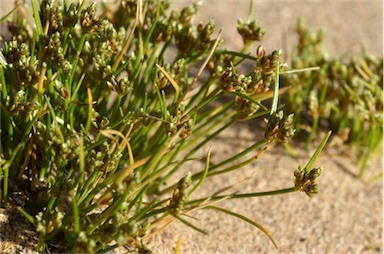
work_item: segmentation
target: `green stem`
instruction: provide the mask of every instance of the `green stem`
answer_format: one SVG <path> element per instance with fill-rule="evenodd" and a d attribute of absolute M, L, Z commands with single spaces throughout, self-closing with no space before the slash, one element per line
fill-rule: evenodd
<path fill-rule="evenodd" d="M 246 149 L 230 158 L 218 164 L 217 164 L 210 168 L 210 172 L 211 172 L 221 167 L 238 159 L 255 150 L 267 144 L 269 142 L 265 139 L 262 139 Z"/>
<path fill-rule="evenodd" d="M 264 192 L 250 193 L 241 194 L 227 195 L 208 197 L 194 200 L 190 201 L 185 204 L 187 206 L 192 206 L 197 205 L 204 202 L 208 202 L 224 200 L 231 199 L 238 199 L 249 198 L 258 197 L 269 196 L 280 195 L 295 192 L 298 190 L 294 187 L 290 187 L 292 188 L 288 188 L 271 191 Z M 166 207 L 155 209 L 150 212 L 143 217 L 143 219 L 155 216 L 165 212 L 169 209 L 166 205 Z"/>
<path fill-rule="evenodd" d="M 208 206 L 204 208 L 207 209 L 213 209 L 230 215 L 238 218 L 256 227 L 262 231 L 270 240 L 273 244 L 276 249 L 277 250 L 278 250 L 278 246 L 277 245 L 271 236 L 266 229 L 259 224 L 252 220 L 238 213 L 233 212 L 229 210 L 214 206 Z"/>
<path fill-rule="evenodd" d="M 72 208 L 74 224 L 74 233 L 77 234 L 79 233 L 81 229 L 80 226 L 80 222 L 79 211 L 77 203 L 77 195 L 76 195 L 72 197 Z"/>
<path fill-rule="evenodd" d="M 43 29 L 42 24 L 40 18 L 38 7 L 38 3 L 37 5 L 36 0 L 32 0 L 31 2 L 32 6 L 33 16 L 35 22 L 34 23 L 35 25 L 39 36 L 42 35 L 43 35 Z"/>
<path fill-rule="evenodd" d="M 278 60 L 276 67 L 275 76 L 275 81 L 274 92 L 272 104 L 271 109 L 270 115 L 272 115 L 276 112 L 278 104 L 279 90 L 279 66 L 280 64 Z"/>
<path fill-rule="evenodd" d="M 332 133 L 332 131 L 329 131 L 322 141 L 320 145 L 318 147 L 315 152 L 310 159 L 304 169 L 305 173 L 310 171 L 311 170 L 314 163 L 318 157 L 325 146 L 328 140 Z"/>
<path fill-rule="evenodd" d="M 290 187 L 292 188 L 288 188 L 271 191 L 263 192 L 249 193 L 239 194 L 229 195 L 225 195 L 209 197 L 198 199 L 188 202 L 187 201 L 187 205 L 193 205 L 201 203 L 205 201 L 216 201 L 226 199 L 240 199 L 257 197 L 268 196 L 280 195 L 295 192 L 298 190 L 294 187 Z"/>
<path fill-rule="evenodd" d="M 9 168 L 11 167 L 12 163 L 14 160 L 20 149 L 23 149 L 24 145 L 25 145 L 24 142 L 22 142 L 18 144 L 18 145 L 13 151 L 10 158 L 5 164 L 3 167 L 3 172 L 4 176 L 3 183 L 3 194 L 4 206 L 7 207 L 8 203 L 8 192 L 9 174 Z"/>
<path fill-rule="evenodd" d="M 319 118 L 318 116 L 315 116 L 313 120 L 314 120 L 312 125 L 311 130 L 308 137 L 306 141 L 306 149 L 307 151 L 312 142 L 316 134 L 318 126 Z"/>
<path fill-rule="evenodd" d="M 30 223 L 34 224 L 35 222 L 35 218 L 27 212 L 21 207 L 17 207 L 17 209 Z"/>
<path fill-rule="evenodd" d="M 237 164 L 221 170 L 215 171 L 210 171 L 208 175 L 208 176 L 212 176 L 222 174 L 227 173 L 234 170 L 241 168 L 247 165 L 256 160 L 256 158 L 254 157 L 251 158 L 246 160 L 242 162 Z"/>

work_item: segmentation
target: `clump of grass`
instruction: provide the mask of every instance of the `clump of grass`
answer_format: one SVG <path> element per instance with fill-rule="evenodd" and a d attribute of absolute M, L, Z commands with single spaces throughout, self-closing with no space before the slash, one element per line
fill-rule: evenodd
<path fill-rule="evenodd" d="M 32 0 L 33 26 L 26 24 L 25 9 L 21 6 L 10 15 L 14 18 L 7 24 L 13 36 L 2 48 L 0 57 L 1 107 L 1 140 L 0 153 L 1 207 L 15 206 L 34 225 L 39 235 L 38 251 L 82 252 L 106 252 L 123 245 L 131 252 L 148 252 L 145 242 L 176 219 L 202 233 L 207 233 L 192 224 L 185 215 L 197 209 L 214 209 L 239 218 L 262 230 L 276 246 L 268 232 L 259 224 L 244 216 L 216 206 L 217 202 L 225 199 L 246 198 L 302 191 L 311 196 L 319 191 L 315 181 L 322 169 L 311 167 L 331 134 L 326 136 L 307 165 L 295 171 L 293 187 L 264 192 L 213 196 L 197 199 L 191 196 L 208 178 L 221 174 L 228 174 L 258 159 L 272 142 L 288 142 L 294 134 L 293 115 L 286 115 L 278 103 L 280 70 L 287 67 L 280 59 L 281 51 L 273 51 L 269 55 L 261 45 L 255 57 L 243 54 L 250 43 L 261 39 L 263 32 L 256 21 L 239 22 L 239 31 L 245 42 L 243 53 L 218 49 L 221 40 L 213 21 L 193 25 L 192 18 L 200 4 L 194 4 L 179 11 L 167 12 L 168 1 L 136 1 L 122 0 L 114 12 L 105 5 L 100 16 L 96 13 L 96 3 L 86 6 L 84 2 L 60 5 L 53 1 L 46 0 L 38 2 Z M 187 174 L 175 183 L 168 183 L 185 164 L 197 161 L 196 153 L 206 144 L 235 122 L 253 119 L 262 116 L 268 117 L 265 136 L 238 154 L 214 165 L 210 165 L 210 149 L 200 171 Z M 255 66 L 249 74 L 238 73 L 237 66 L 243 61 L 253 61 Z M 270 109 L 264 101 L 269 99 L 273 99 Z M 207 79 L 200 78 L 203 71 L 207 73 Z M 216 104 L 226 96 L 227 102 Z"/>
<path fill-rule="evenodd" d="M 324 30 L 313 32 L 305 26 L 303 18 L 298 22 L 297 29 L 299 41 L 293 52 L 292 66 L 295 70 L 311 67 L 319 67 L 318 71 L 296 73 L 284 76 L 285 83 L 294 89 L 289 90 L 287 107 L 295 113 L 295 127 L 299 133 L 307 132 L 307 146 L 312 142 L 318 128 L 332 129 L 339 140 L 350 145 L 354 150 L 360 162 L 361 169 L 358 176 L 362 177 L 369 159 L 373 152 L 381 143 L 383 135 L 383 59 L 369 54 L 364 50 L 361 58 L 354 57 L 348 62 L 342 58 L 338 59 L 332 58 L 323 45 Z"/>

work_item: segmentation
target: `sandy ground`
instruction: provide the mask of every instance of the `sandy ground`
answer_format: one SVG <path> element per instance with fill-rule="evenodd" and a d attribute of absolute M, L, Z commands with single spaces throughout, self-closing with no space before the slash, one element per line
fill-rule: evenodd
<path fill-rule="evenodd" d="M 319 194 L 311 198 L 302 193 L 292 193 L 287 195 L 238 200 L 225 201 L 219 205 L 253 219 L 266 228 L 271 234 L 278 246 L 280 253 L 377 253 L 383 252 L 382 243 L 382 182 L 378 181 L 368 184 L 363 181 L 356 179 L 355 175 L 359 170 L 347 155 L 338 153 L 341 148 L 328 148 L 320 157 L 314 166 L 321 166 L 325 169 L 318 182 L 322 190 Z M 177 241 L 180 236 L 183 242 L 181 253 L 273 253 L 278 252 L 263 233 L 242 221 L 227 215 L 208 210 L 189 214 L 199 220 L 190 219 L 194 224 L 209 232 L 209 236 L 202 235 L 185 226 L 177 221 L 161 235 L 156 237 L 153 244 L 160 253 L 172 253 Z M 233 189 L 242 193 L 274 190 L 293 186 L 293 170 L 299 165 L 304 166 L 314 151 L 304 152 L 301 144 L 293 143 L 293 147 L 299 152 L 296 159 L 289 157 L 283 147 L 277 146 L 270 149 L 253 164 L 227 176 L 213 178 L 206 182 L 199 192 L 199 196 L 207 196 L 219 190 L 225 185 L 232 185 L 251 175 L 256 174 L 252 179 Z M 252 141 L 259 139 L 263 136 L 251 127 L 239 126 L 227 132 L 218 141 L 211 144 L 214 149 L 213 160 L 219 160 L 239 151 Z M 378 174 L 382 168 L 382 161 L 379 155 L 370 164 L 367 175 Z"/>
<path fill-rule="evenodd" d="M 240 200 L 224 201 L 221 206 L 250 217 L 262 225 L 269 231 L 279 247 L 279 253 L 382 253 L 383 211 L 382 191 L 384 186 L 381 180 L 371 183 L 357 179 L 353 176 L 360 170 L 345 147 L 329 147 L 320 157 L 315 166 L 322 166 L 324 171 L 318 182 L 322 191 L 311 199 L 302 193 L 294 193 L 287 195 Z M 297 38 L 294 31 L 298 16 L 304 16 L 309 26 L 314 28 L 327 27 L 326 44 L 332 56 L 359 54 L 362 42 L 373 54 L 383 55 L 383 1 L 297 1 L 255 1 L 254 15 L 268 32 L 261 44 L 270 50 L 283 48 L 285 57 L 289 57 L 289 50 Z M 274 253 L 278 252 L 262 232 L 239 220 L 214 211 L 204 210 L 190 214 L 199 219 L 192 222 L 210 233 L 207 237 L 175 221 L 163 234 L 156 236 L 151 244 L 158 254 L 173 253 L 178 237 L 182 239 L 181 253 Z M 295 159 L 290 157 L 282 147 L 276 146 L 271 148 L 253 164 L 229 176 L 212 178 L 203 185 L 198 195 L 205 196 L 211 194 L 227 185 L 231 185 L 248 176 L 255 174 L 253 178 L 233 189 L 242 193 L 273 190 L 292 186 L 294 169 L 299 165 L 305 165 L 313 151 L 304 151 L 300 143 L 292 143 L 299 155 Z M 206 0 L 195 22 L 211 20 L 216 20 L 217 28 L 223 28 L 223 38 L 230 49 L 240 49 L 242 41 L 236 32 L 236 18 L 246 19 L 248 11 L 248 1 L 222 0 Z M 231 128 L 209 145 L 213 147 L 212 160 L 218 162 L 245 148 L 251 143 L 260 139 L 262 135 L 256 126 L 248 125 L 238 125 Z M 383 149 L 370 161 L 365 179 L 380 173 L 383 167 Z M 3 234 L 6 227 L 12 230 L 16 221 L 1 224 L 1 236 L 2 246 L 13 239 L 21 239 L 25 233 L 20 231 L 11 236 Z M 0 0 L 1 9 L 0 14 L 7 10 L 10 1 Z M 178 8 L 192 2 L 179 0 L 172 3 Z M 204 165 L 196 164 L 190 170 L 200 170 Z M 15 253 L 20 253 L 23 249 L 13 249 Z M 8 219 L 0 216 L 4 222 Z"/>

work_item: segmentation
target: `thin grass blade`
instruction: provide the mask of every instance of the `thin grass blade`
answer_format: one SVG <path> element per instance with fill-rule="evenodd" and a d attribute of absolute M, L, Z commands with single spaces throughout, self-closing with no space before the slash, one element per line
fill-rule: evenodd
<path fill-rule="evenodd" d="M 277 245 L 273 239 L 268 231 L 263 227 L 259 224 L 252 220 L 242 215 L 228 210 L 220 207 L 214 206 L 207 206 L 206 209 L 211 209 L 225 213 L 238 218 L 256 227 L 262 231 L 270 240 L 276 249 L 278 250 L 278 246 Z"/>

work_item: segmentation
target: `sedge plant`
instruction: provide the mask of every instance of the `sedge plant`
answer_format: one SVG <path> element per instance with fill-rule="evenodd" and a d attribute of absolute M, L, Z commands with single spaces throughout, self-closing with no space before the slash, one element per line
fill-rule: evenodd
<path fill-rule="evenodd" d="M 276 246 L 267 230 L 251 219 L 218 206 L 220 200 L 276 195 L 300 191 L 312 196 L 320 190 L 316 181 L 322 170 L 312 166 L 330 136 L 328 133 L 306 166 L 294 171 L 294 181 L 290 187 L 258 193 L 239 193 L 228 195 L 216 195 L 195 199 L 192 194 L 205 182 L 216 175 L 228 174 L 258 159 L 269 145 L 275 142 L 287 143 L 294 134 L 293 114 L 285 114 L 279 102 L 279 76 L 287 66 L 281 61 L 281 51 L 268 52 L 260 45 L 254 57 L 246 52 L 250 44 L 261 39 L 265 31 L 250 17 L 247 22 L 239 22 L 238 30 L 244 41 L 244 48 L 240 53 L 218 48 L 222 41 L 213 21 L 196 25 L 191 21 L 198 8 L 199 2 L 178 11 L 169 11 L 169 1 L 121 0 L 115 10 L 106 4 L 98 15 L 96 3 L 87 6 L 83 0 L 78 3 L 58 3 L 52 0 L 31 0 L 31 7 L 19 5 L 0 21 L 6 23 L 12 36 L 2 44 L 0 58 L 1 136 L 0 151 L 1 207 L 14 206 L 34 225 L 40 239 L 36 251 L 77 252 L 87 253 L 106 252 L 122 246 L 131 252 L 150 252 L 146 244 L 152 236 L 160 232 L 172 222 L 177 220 L 202 233 L 206 232 L 192 224 L 186 215 L 192 211 L 200 209 L 211 209 L 231 215 L 251 224 L 265 233 Z M 173 176 L 187 165 L 200 160 L 197 155 L 203 147 L 235 122 L 267 118 L 264 137 L 239 153 L 214 165 L 210 163 L 210 149 L 200 171 L 189 173 L 173 183 Z M 244 61 L 253 61 L 254 68 L 248 73 L 241 73 L 237 67 Z M 33 24 L 26 22 L 29 12 L 32 16 Z M 264 103 L 271 98 L 272 103 Z"/>
<path fill-rule="evenodd" d="M 318 71 L 295 73 L 283 76 L 285 84 L 292 87 L 287 94 L 287 107 L 295 113 L 295 127 L 298 133 L 307 134 L 307 147 L 312 143 L 318 129 L 332 129 L 340 141 L 349 145 L 352 154 L 358 159 L 360 166 L 359 178 L 363 177 L 368 161 L 379 148 L 383 138 L 383 58 L 369 54 L 363 47 L 363 55 L 359 58 L 354 56 L 348 62 L 344 57 L 332 58 L 323 43 L 325 33 L 323 29 L 316 32 L 311 31 L 305 24 L 304 19 L 300 19 L 297 25 L 298 43 L 293 50 L 292 67 L 296 69 L 318 67 Z"/>

